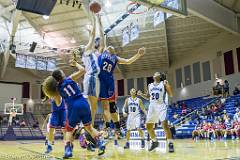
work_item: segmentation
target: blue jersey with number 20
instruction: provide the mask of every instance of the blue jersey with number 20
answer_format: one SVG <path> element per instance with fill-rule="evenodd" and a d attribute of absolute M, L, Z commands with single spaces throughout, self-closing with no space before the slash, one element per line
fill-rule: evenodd
<path fill-rule="evenodd" d="M 113 76 L 113 72 L 116 66 L 118 59 L 116 55 L 114 54 L 110 54 L 106 49 L 98 58 L 98 62 L 100 69 L 100 73 L 99 75 L 100 79 L 102 77 L 111 76 L 109 77 Z"/>
<path fill-rule="evenodd" d="M 68 78 L 70 77 L 66 78 L 61 82 L 59 83 L 58 88 L 60 94 L 67 104 L 70 105 L 74 103 L 75 98 L 82 96 L 81 90 L 80 89 L 77 83 L 70 78 Z"/>

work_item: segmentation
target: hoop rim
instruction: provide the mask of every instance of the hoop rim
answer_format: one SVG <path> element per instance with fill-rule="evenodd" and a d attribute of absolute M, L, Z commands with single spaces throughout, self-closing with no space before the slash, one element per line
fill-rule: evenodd
<path fill-rule="evenodd" d="M 129 10 L 129 6 L 136 4 L 142 4 L 138 2 L 131 2 L 127 5 L 126 9 L 129 14 L 137 14 L 135 15 L 139 14 L 143 14 L 147 12 L 148 10 L 148 9 L 146 6 L 147 9 L 143 11 L 139 12 L 130 12 Z"/>

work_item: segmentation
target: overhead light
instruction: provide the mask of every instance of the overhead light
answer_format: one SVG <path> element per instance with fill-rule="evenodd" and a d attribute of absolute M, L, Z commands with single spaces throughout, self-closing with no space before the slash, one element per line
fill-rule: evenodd
<path fill-rule="evenodd" d="M 48 20 L 49 18 L 49 16 L 45 15 L 43 15 L 43 19 Z"/>
<path fill-rule="evenodd" d="M 107 0 L 105 4 L 106 7 L 108 8 L 112 6 L 111 2 L 109 1 L 111 0 Z"/>
<path fill-rule="evenodd" d="M 70 43 L 76 43 L 76 41 L 73 36 L 72 39 L 71 38 Z"/>

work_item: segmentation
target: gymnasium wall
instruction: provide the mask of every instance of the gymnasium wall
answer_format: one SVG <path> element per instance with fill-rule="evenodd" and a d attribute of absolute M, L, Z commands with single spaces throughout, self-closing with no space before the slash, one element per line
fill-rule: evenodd
<path fill-rule="evenodd" d="M 216 77 L 217 77 L 223 80 L 228 80 L 230 84 L 230 94 L 232 94 L 232 91 L 236 85 L 240 84 L 240 74 L 238 68 L 236 48 L 240 47 L 240 37 L 226 32 L 225 32 L 214 38 L 210 40 L 204 45 L 191 51 L 185 55 L 180 57 L 176 57 L 172 59 L 172 64 L 168 72 L 170 76 L 169 77 L 169 81 L 174 85 L 174 91 L 175 95 L 173 101 L 180 100 L 201 96 L 210 94 L 213 86 L 216 82 Z M 234 73 L 230 75 L 226 76 L 225 74 L 224 57 L 224 53 L 231 50 L 233 51 Z M 201 83 L 193 84 L 193 63 L 200 62 Z M 207 62 L 205 61 L 210 61 L 211 80 L 205 81 L 203 79 L 203 72 L 202 63 Z M 187 86 L 184 81 L 185 77 L 184 76 L 184 67 L 188 65 L 192 66 L 191 67 L 191 76 L 192 84 Z M 176 88 L 176 69 L 180 69 L 178 68 L 182 68 L 183 88 Z"/>
<path fill-rule="evenodd" d="M 41 95 L 41 81 L 44 77 L 43 75 L 43 77 L 35 75 L 33 72 L 25 69 L 21 69 L 8 67 L 6 71 L 5 75 L 0 81 L 9 82 L 14 82 L 19 83 L 28 82 L 30 83 L 29 90 L 29 94 L 30 98 L 34 100 L 36 99 L 40 99 Z M 7 92 L 12 92 L 11 90 L 7 90 L 7 88 L 4 89 L 0 88 L 0 95 L 4 95 Z M 12 95 L 18 94 L 16 95 L 19 95 L 20 94 L 22 98 L 22 90 L 14 91 L 19 93 L 12 93 Z M 28 99 L 26 99 L 25 98 L 24 103 L 26 103 Z M 1 103 L 0 106 L 2 105 Z M 39 75 L 41 75 L 40 73 Z M 21 86 L 22 88 L 22 85 Z"/>

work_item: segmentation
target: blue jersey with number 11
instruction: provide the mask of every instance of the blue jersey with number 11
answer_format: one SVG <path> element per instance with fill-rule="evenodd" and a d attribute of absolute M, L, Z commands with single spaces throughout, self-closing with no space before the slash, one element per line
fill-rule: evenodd
<path fill-rule="evenodd" d="M 99 77 L 108 76 L 113 76 L 113 72 L 116 66 L 118 59 L 116 55 L 114 54 L 110 54 L 106 49 L 98 58 L 98 63 L 100 68 L 100 72 Z"/>
<path fill-rule="evenodd" d="M 79 87 L 77 83 L 70 78 L 66 78 L 61 82 L 59 83 L 58 88 L 60 94 L 67 104 L 69 105 L 73 104 L 76 98 L 82 96 L 82 94 Z"/>

